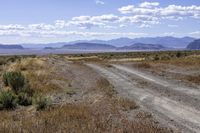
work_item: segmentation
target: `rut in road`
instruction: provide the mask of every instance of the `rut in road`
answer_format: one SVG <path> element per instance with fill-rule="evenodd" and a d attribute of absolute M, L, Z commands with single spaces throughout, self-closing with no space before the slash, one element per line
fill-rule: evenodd
<path fill-rule="evenodd" d="M 87 64 L 87 65 L 95 70 L 108 79 L 114 86 L 118 91 L 120 93 L 124 96 L 131 98 L 135 100 L 145 107 L 150 111 L 156 116 L 156 112 L 157 112 L 163 115 L 160 116 L 164 118 L 168 118 L 167 121 L 169 121 L 170 119 L 174 121 L 175 126 L 176 126 L 185 132 L 200 132 L 200 111 L 179 103 L 179 102 L 175 101 L 163 96 L 155 94 L 155 93 L 148 90 L 141 89 L 137 87 L 135 87 L 134 83 L 131 82 L 126 75 L 119 75 L 117 72 L 115 73 L 103 67 L 93 64 Z M 173 123 L 174 122 L 170 121 L 169 123 Z"/>
<path fill-rule="evenodd" d="M 190 95 L 196 96 L 200 96 L 200 91 L 196 89 L 191 88 L 187 88 L 187 87 L 175 84 L 172 83 L 161 79 L 155 77 L 151 75 L 149 75 L 140 71 L 136 70 L 133 68 L 129 68 L 121 65 L 117 65 L 113 64 L 114 67 L 118 69 L 126 72 L 129 73 L 136 75 L 142 78 L 151 82 L 155 83 L 164 87 L 168 87 L 174 90 L 179 91 L 182 93 L 184 93 Z"/>

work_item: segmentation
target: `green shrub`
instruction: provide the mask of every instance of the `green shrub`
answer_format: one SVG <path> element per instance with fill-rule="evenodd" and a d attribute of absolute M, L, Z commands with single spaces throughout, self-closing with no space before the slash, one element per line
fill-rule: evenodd
<path fill-rule="evenodd" d="M 34 92 L 33 88 L 32 90 L 28 81 L 26 81 L 23 88 L 19 90 L 21 91 L 18 92 L 23 93 L 25 93 L 29 95 L 31 98 L 33 96 Z"/>
<path fill-rule="evenodd" d="M 160 60 L 159 56 L 157 54 L 154 58 L 155 62 L 156 61 Z"/>
<path fill-rule="evenodd" d="M 4 65 L 8 62 L 7 61 L 6 59 L 1 57 L 0 60 L 0 65 Z"/>
<path fill-rule="evenodd" d="M 2 79 L 5 86 L 6 86 L 10 85 L 8 83 L 8 73 L 7 72 L 3 74 L 3 78 Z"/>
<path fill-rule="evenodd" d="M 176 55 L 177 58 L 179 58 L 183 55 L 182 54 L 181 52 L 177 52 Z"/>
<path fill-rule="evenodd" d="M 32 97 L 31 97 L 26 93 L 21 92 L 21 93 L 18 94 L 17 104 L 18 103 L 20 105 L 26 106 L 31 105 L 32 105 Z"/>
<path fill-rule="evenodd" d="M 22 74 L 21 72 L 7 72 L 3 74 L 3 81 L 6 87 L 8 84 L 16 93 L 20 91 L 19 90 L 23 88 L 25 83 L 25 78 Z"/>
<path fill-rule="evenodd" d="M 3 91 L 1 92 L 0 93 L 0 109 L 14 109 L 16 106 L 16 96 L 10 91 Z"/>
<path fill-rule="evenodd" d="M 41 96 L 36 96 L 34 99 L 34 104 L 36 105 L 36 109 L 39 111 L 40 110 L 42 110 L 50 106 L 51 104 L 50 99 L 49 99 L 46 97 L 44 97 L 40 95 Z"/>

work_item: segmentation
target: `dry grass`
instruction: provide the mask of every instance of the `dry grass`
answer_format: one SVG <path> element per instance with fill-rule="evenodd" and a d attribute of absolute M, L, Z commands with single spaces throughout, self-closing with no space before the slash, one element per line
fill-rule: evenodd
<path fill-rule="evenodd" d="M 104 78 L 101 78 L 96 81 L 96 82 L 98 89 L 99 90 L 108 96 L 111 97 L 116 94 L 118 93 L 114 90 L 114 87 L 110 84 L 108 80 Z"/>
<path fill-rule="evenodd" d="M 143 61 L 146 59 L 144 58 L 124 58 L 120 59 L 112 59 L 109 61 L 116 62 L 128 62 L 132 61 L 136 62 Z"/>
<path fill-rule="evenodd" d="M 141 68 L 148 69 L 152 67 L 150 63 L 146 62 L 140 62 L 142 63 L 133 64 L 133 66 L 137 68 Z"/>
<path fill-rule="evenodd" d="M 156 61 L 152 63 L 160 63 L 174 65 L 180 67 L 185 67 L 183 68 L 189 67 L 193 67 L 191 68 L 198 67 L 200 66 L 200 60 L 199 56 L 195 57 L 197 56 L 187 56 L 189 57 L 179 58 L 175 58 L 170 60 L 162 61 Z"/>
<path fill-rule="evenodd" d="M 118 107 L 124 111 L 128 111 L 139 108 L 139 106 L 132 100 L 130 100 L 126 98 L 116 97 L 114 100 L 115 104 L 118 106 L 120 106 Z"/>
<path fill-rule="evenodd" d="M 200 75 L 186 75 L 182 77 L 182 79 L 196 84 L 200 84 Z"/>
<path fill-rule="evenodd" d="M 77 57 L 71 56 L 67 56 L 64 58 L 70 61 L 100 61 L 101 59 L 97 56 L 82 56 L 84 57 L 81 56 Z"/>
<path fill-rule="evenodd" d="M 152 132 L 156 133 L 163 132 L 169 132 L 169 130 L 163 128 L 159 128 L 158 125 L 151 121 L 147 120 L 131 122 L 122 117 L 120 121 L 119 117 L 121 116 L 110 114 L 110 115 L 99 113 L 93 112 L 93 109 L 90 107 L 82 105 L 67 105 L 60 107 L 60 106 L 49 109 L 51 110 L 47 110 L 40 112 L 35 113 L 33 112 L 29 112 L 30 114 L 27 113 L 27 110 L 22 110 L 24 111 L 14 113 L 12 112 L 1 112 L 0 121 L 1 119 L 0 128 L 0 132 L 31 132 L 35 132 L 40 133 L 47 132 L 45 133 L 63 132 L 92 133 L 96 132 L 99 133 L 106 132 L 117 133 L 121 133 L 128 132 L 126 133 L 137 132 L 142 132 L 147 133 Z"/>

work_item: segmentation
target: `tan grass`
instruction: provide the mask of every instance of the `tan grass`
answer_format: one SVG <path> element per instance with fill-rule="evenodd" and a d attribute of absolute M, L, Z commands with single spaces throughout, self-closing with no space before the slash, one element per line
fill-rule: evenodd
<path fill-rule="evenodd" d="M 91 108 L 83 105 L 66 105 L 62 107 L 58 106 L 51 109 L 40 112 L 29 114 L 28 115 L 27 110 L 20 112 L 16 112 L 16 114 L 13 112 L 1 112 L 0 121 L 1 119 L 0 128 L 0 132 L 17 132 L 15 133 L 24 132 L 42 133 L 45 132 L 51 133 L 58 132 L 74 132 L 92 133 L 96 132 L 99 133 L 103 132 L 120 133 L 126 132 L 131 133 L 131 131 L 148 133 L 149 132 L 170 132 L 167 130 L 159 127 L 155 124 L 148 120 L 136 122 L 129 122 L 124 119 L 115 121 L 114 119 L 119 119 L 118 116 L 114 116 L 105 114 L 97 114 L 93 112 Z"/>

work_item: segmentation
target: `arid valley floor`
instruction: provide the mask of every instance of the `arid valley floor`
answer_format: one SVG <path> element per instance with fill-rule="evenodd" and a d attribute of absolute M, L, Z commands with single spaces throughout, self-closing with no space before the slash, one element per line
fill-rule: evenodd
<path fill-rule="evenodd" d="M 136 132 L 140 133 L 181 132 L 200 132 L 200 51 L 165 51 L 161 52 L 141 52 L 119 53 L 80 54 L 72 55 L 53 55 L 31 56 L 0 56 L 0 71 L 2 76 L 0 81 L 1 91 L 6 91 L 11 89 L 5 86 L 2 80 L 4 72 L 12 72 L 14 71 L 21 72 L 27 80 L 34 95 L 39 95 L 48 98 L 49 104 L 45 104 L 44 108 L 38 110 L 36 104 L 32 104 L 28 106 L 17 105 L 14 109 L 0 109 L 0 132 L 35 132 L 39 133 L 68 132 L 80 132 L 91 133 L 96 132 L 129 133 Z"/>

